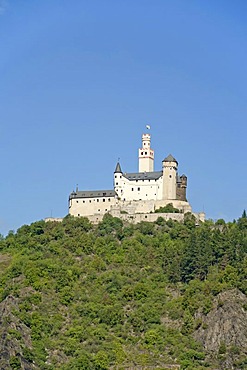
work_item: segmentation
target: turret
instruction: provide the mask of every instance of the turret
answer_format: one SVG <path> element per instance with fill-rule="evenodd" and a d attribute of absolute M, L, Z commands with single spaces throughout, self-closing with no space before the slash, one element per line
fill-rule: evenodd
<path fill-rule="evenodd" d="M 163 199 L 166 200 L 175 200 L 176 198 L 176 190 L 177 176 L 177 172 L 178 162 L 171 154 L 162 161 L 163 169 Z"/>
<path fill-rule="evenodd" d="M 154 152 L 151 148 L 150 146 L 151 136 L 150 134 L 143 134 L 142 137 L 142 147 L 143 148 L 139 149 L 139 172 L 153 172 L 154 170 Z"/>
<path fill-rule="evenodd" d="M 187 186 L 187 176 L 183 174 L 183 175 L 180 176 L 181 180 L 181 187 L 182 187 L 186 188 Z"/>
<path fill-rule="evenodd" d="M 114 172 L 114 189 L 118 196 L 120 198 L 123 192 L 122 187 L 122 172 L 121 167 L 119 162 L 118 161 Z"/>
<path fill-rule="evenodd" d="M 176 195 L 178 200 L 187 201 L 186 197 L 187 179 L 186 175 L 182 174 L 184 175 L 178 176 L 177 174 L 177 184 Z"/>
<path fill-rule="evenodd" d="M 114 174 L 117 173 L 122 173 L 121 167 L 119 162 L 118 161 L 115 169 Z"/>

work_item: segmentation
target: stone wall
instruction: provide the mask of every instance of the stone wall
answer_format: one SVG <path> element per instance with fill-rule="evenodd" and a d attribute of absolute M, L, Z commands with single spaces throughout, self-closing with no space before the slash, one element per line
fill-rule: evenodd
<path fill-rule="evenodd" d="M 160 217 L 164 218 L 166 221 L 170 219 L 175 220 L 179 222 L 184 222 L 184 213 L 120 213 L 125 211 L 122 211 L 118 208 L 114 208 L 109 212 L 113 217 L 117 217 L 123 220 L 123 221 L 127 221 L 131 223 L 136 224 L 142 221 L 154 222 Z M 104 214 L 96 214 L 94 215 L 83 216 L 88 218 L 92 223 L 97 224 L 103 220 Z M 205 213 L 201 212 L 202 213 L 193 213 L 193 214 L 198 222 L 200 221 L 203 222 L 205 221 Z M 55 218 L 49 217 L 45 218 L 45 222 L 62 222 L 63 218 Z"/>
<path fill-rule="evenodd" d="M 136 224 L 142 221 L 150 222 L 154 222 L 160 217 L 164 218 L 166 221 L 170 219 L 180 222 L 184 222 L 184 214 L 182 213 L 150 213 L 130 214 L 120 213 L 120 211 L 115 210 L 110 212 L 109 212 L 113 217 L 117 217 L 123 220 L 123 221 L 127 221 L 131 223 Z M 88 218 L 91 222 L 96 224 L 103 220 L 103 215 L 95 215 L 93 216 L 88 216 Z M 193 214 L 198 222 L 200 221 L 203 222 L 205 221 L 205 214 L 203 213 L 193 213 Z"/>

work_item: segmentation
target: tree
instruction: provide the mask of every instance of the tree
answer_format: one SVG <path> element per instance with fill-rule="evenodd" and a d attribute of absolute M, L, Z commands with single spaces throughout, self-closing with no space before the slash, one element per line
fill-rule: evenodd
<path fill-rule="evenodd" d="M 155 213 L 179 213 L 179 209 L 175 208 L 172 203 L 170 203 L 165 206 L 155 210 Z"/>

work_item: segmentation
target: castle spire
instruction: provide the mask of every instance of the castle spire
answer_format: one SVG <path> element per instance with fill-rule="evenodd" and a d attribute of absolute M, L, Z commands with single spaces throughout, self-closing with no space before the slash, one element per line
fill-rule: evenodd
<path fill-rule="evenodd" d="M 118 160 L 114 173 L 122 173 L 121 167 L 119 162 Z"/>

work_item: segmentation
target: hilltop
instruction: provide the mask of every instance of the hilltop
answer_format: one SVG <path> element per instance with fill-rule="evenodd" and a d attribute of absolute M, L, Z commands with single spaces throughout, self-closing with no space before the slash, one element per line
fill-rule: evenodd
<path fill-rule="evenodd" d="M 160 216 L 155 223 L 142 222 L 133 226 L 107 214 L 98 225 L 92 225 L 88 219 L 68 216 L 61 222 L 48 222 L 40 221 L 22 227 L 15 233 L 11 232 L 0 241 L 0 339 L 0 369 L 43 369 L 47 370 L 92 369 L 192 369 L 247 369 L 247 359 L 246 325 L 247 319 L 247 258 L 247 220 L 245 211 L 238 221 L 226 223 L 222 219 L 216 222 L 208 221 L 198 224 L 191 214 L 187 214 L 183 223 L 170 220 L 166 221 Z"/>

